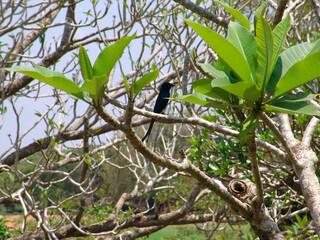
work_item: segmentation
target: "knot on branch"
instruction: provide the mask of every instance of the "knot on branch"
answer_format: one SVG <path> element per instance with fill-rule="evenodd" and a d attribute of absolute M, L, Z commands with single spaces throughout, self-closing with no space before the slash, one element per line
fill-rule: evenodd
<path fill-rule="evenodd" d="M 248 179 L 241 180 L 239 179 L 234 179 L 230 181 L 228 186 L 228 190 L 230 193 L 241 201 L 245 203 L 247 203 L 251 205 L 252 201 L 256 196 L 256 192 L 255 185 Z"/>

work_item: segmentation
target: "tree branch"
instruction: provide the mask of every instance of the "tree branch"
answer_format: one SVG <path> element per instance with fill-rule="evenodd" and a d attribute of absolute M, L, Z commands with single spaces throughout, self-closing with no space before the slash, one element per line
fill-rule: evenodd
<path fill-rule="evenodd" d="M 320 21 L 320 6 L 319 1 L 315 0 L 311 0 L 311 2 L 315 10 L 316 16 L 318 20 L 319 23 Z"/>
<path fill-rule="evenodd" d="M 173 0 L 176 2 L 180 4 L 194 13 L 195 13 L 209 20 L 214 22 L 219 25 L 220 25 L 225 28 L 227 28 L 229 23 L 229 21 L 228 20 L 218 16 L 210 11 L 208 11 L 197 5 L 193 3 L 189 0 Z"/>
<path fill-rule="evenodd" d="M 291 161 L 294 159 L 294 155 L 291 148 L 287 142 L 287 141 L 285 138 L 274 124 L 270 118 L 264 113 L 261 113 L 259 116 L 268 127 L 275 135 L 282 144 L 286 150 L 287 154 Z M 290 161 L 289 164 L 291 164 Z"/>
<path fill-rule="evenodd" d="M 282 20 L 283 16 L 286 6 L 289 1 L 290 0 L 280 0 L 279 4 L 278 5 L 276 10 L 274 19 L 273 20 L 273 27 L 274 27 Z"/>
<path fill-rule="evenodd" d="M 309 148 L 311 143 L 312 137 L 320 121 L 318 118 L 314 117 L 312 117 L 307 126 L 304 132 L 302 139 L 302 144 Z"/>
<path fill-rule="evenodd" d="M 248 143 L 248 147 L 251 161 L 252 169 L 256 186 L 256 191 L 257 197 L 253 206 L 253 210 L 255 211 L 257 215 L 260 215 L 261 206 L 263 202 L 264 196 L 263 187 L 261 179 L 261 177 L 258 164 L 257 156 L 257 152 L 255 140 L 255 139 L 254 135 L 249 141 Z"/>
<path fill-rule="evenodd" d="M 124 132 L 126 135 L 133 148 L 139 152 L 146 158 L 155 164 L 159 166 L 166 167 L 172 170 L 180 172 L 180 171 L 189 173 L 203 185 L 207 187 L 213 191 L 218 195 L 225 201 L 235 210 L 235 209 L 243 216 L 248 219 L 250 219 L 250 214 L 246 206 L 237 199 L 233 197 L 221 183 L 216 180 L 209 178 L 205 173 L 201 171 L 188 161 L 184 163 L 180 164 L 175 161 L 171 161 L 168 159 L 166 159 L 153 152 L 144 144 L 141 141 L 136 135 L 133 129 L 129 126 L 125 126 L 116 121 L 110 114 L 100 107 L 96 109 L 98 113 L 104 121 L 108 122 L 112 126 Z"/>

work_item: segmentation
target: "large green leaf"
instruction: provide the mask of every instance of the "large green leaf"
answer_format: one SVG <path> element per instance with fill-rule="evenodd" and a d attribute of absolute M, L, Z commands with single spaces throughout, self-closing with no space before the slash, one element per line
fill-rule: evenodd
<path fill-rule="evenodd" d="M 184 95 L 177 98 L 175 99 L 182 101 L 191 103 L 196 104 L 207 107 L 212 107 L 216 108 L 225 109 L 225 105 L 221 102 L 218 100 L 207 96 L 203 94 L 197 93 L 193 93 L 195 94 Z"/>
<path fill-rule="evenodd" d="M 216 2 L 222 6 L 237 20 L 247 29 L 250 30 L 250 23 L 248 19 L 239 11 L 231 7 L 220 1 L 216 0 L 214 1 Z"/>
<path fill-rule="evenodd" d="M 252 103 L 256 102 L 259 98 L 260 96 L 260 92 L 257 87 L 255 83 L 251 82 L 247 82 L 241 81 L 235 83 L 229 78 L 230 79 L 223 78 L 220 78 L 212 80 L 211 85 L 213 88 L 218 87 L 225 90 L 226 91 L 242 98 Z"/>
<path fill-rule="evenodd" d="M 276 99 L 270 102 L 271 105 L 278 102 L 298 102 L 310 100 L 314 99 L 318 96 L 320 95 L 320 94 L 314 94 L 303 92 L 299 92 L 299 93 L 291 95 L 285 95 L 282 97 Z"/>
<path fill-rule="evenodd" d="M 141 90 L 141 89 L 152 81 L 153 81 L 157 78 L 159 74 L 159 70 L 155 70 L 155 71 L 148 73 L 147 73 L 141 78 L 134 83 L 134 94 L 137 95 Z"/>
<path fill-rule="evenodd" d="M 222 78 L 226 77 L 226 78 L 228 77 L 227 74 L 223 71 L 217 69 L 212 65 L 208 63 L 199 63 L 199 64 L 203 71 L 209 73 L 215 78 Z"/>
<path fill-rule="evenodd" d="M 266 1 L 257 8 L 254 15 L 254 27 L 255 27 L 259 18 L 264 15 L 268 2 L 269 1 Z"/>
<path fill-rule="evenodd" d="M 287 72 L 295 63 L 303 59 L 307 56 L 312 54 L 320 50 L 320 40 L 318 40 L 312 43 L 302 43 L 289 48 L 280 54 L 280 56 L 277 61 L 270 79 L 269 81 L 268 88 L 269 93 L 271 94 L 274 92 L 276 85 L 278 82 Z"/>
<path fill-rule="evenodd" d="M 287 17 L 278 24 L 277 25 L 272 31 L 274 40 L 274 54 L 273 56 L 271 70 L 273 70 L 276 63 L 282 47 L 283 45 L 283 43 L 288 32 L 291 27 L 291 22 L 289 14 Z"/>
<path fill-rule="evenodd" d="M 91 80 L 85 81 L 83 85 L 82 86 L 81 90 L 88 92 L 93 101 L 94 105 L 97 106 L 100 104 L 100 100 L 102 97 L 104 93 L 105 88 L 104 86 L 106 77 L 104 76 L 93 76 L 93 78 Z"/>
<path fill-rule="evenodd" d="M 260 17 L 257 22 L 256 27 L 256 41 L 258 46 L 257 48 L 258 60 L 257 58 L 258 63 L 257 70 L 256 75 L 257 73 L 257 82 L 261 89 L 261 100 L 263 99 L 265 91 L 265 89 L 268 83 L 271 73 L 271 68 L 273 56 L 273 44 L 273 38 L 271 30 L 271 28 L 266 20 L 261 16 Z"/>
<path fill-rule="evenodd" d="M 245 58 L 239 50 L 231 43 L 223 37 L 209 28 L 203 26 L 188 19 L 183 20 L 196 31 L 203 40 L 207 43 L 232 70 L 236 74 L 240 80 L 248 82 L 253 82 L 253 80 L 250 69 L 249 65 Z"/>
<path fill-rule="evenodd" d="M 105 76 L 105 80 L 109 78 L 108 77 L 112 69 L 116 63 L 121 57 L 125 48 L 128 46 L 131 41 L 135 38 L 136 34 L 133 35 L 128 37 L 125 37 L 119 40 L 115 43 L 111 45 L 106 47 L 99 55 L 94 64 L 93 68 L 93 72 L 94 76 Z"/>
<path fill-rule="evenodd" d="M 13 71 L 21 73 L 45 83 L 50 85 L 56 88 L 66 92 L 75 96 L 81 99 L 85 99 L 83 93 L 78 85 L 71 80 L 65 77 L 62 73 L 55 71 L 53 71 L 47 68 L 40 66 L 39 66 L 32 68 L 20 66 L 16 66 L 11 68 L 6 68 L 7 71 Z"/>
<path fill-rule="evenodd" d="M 229 93 L 224 90 L 220 88 L 213 88 L 211 85 L 211 83 L 212 79 L 201 79 L 192 83 L 193 89 L 194 87 L 195 92 L 206 95 L 207 96 L 220 99 L 226 102 L 230 102 L 229 97 Z"/>
<path fill-rule="evenodd" d="M 275 98 L 276 98 L 290 91 L 295 88 L 304 84 L 316 78 L 320 77 L 320 51 L 319 51 L 309 55 L 302 60 L 294 64 L 279 81 L 277 85 L 276 84 L 275 94 Z"/>
<path fill-rule="evenodd" d="M 86 81 L 92 78 L 93 76 L 93 70 L 92 65 L 85 49 L 82 45 L 80 45 L 79 56 L 80 68 L 83 79 Z"/>
<path fill-rule="evenodd" d="M 305 101 L 296 102 L 280 101 L 272 105 L 270 104 L 266 104 L 265 107 L 266 110 L 271 112 L 275 112 L 293 114 L 303 114 L 315 116 L 320 116 L 320 115 L 317 108 L 313 105 Z"/>
<path fill-rule="evenodd" d="M 229 26 L 228 27 L 228 38 L 231 43 L 239 49 L 242 54 L 243 55 L 244 55 L 249 64 L 252 75 L 255 79 L 256 73 L 256 66 L 254 57 L 256 53 L 257 46 L 256 41 L 254 37 L 249 31 L 248 29 L 240 25 L 233 22 L 230 22 Z"/>
<path fill-rule="evenodd" d="M 239 140 L 241 145 L 243 145 L 247 143 L 254 135 L 255 137 L 255 130 L 259 125 L 259 118 L 252 115 L 250 115 L 243 123 L 242 128 L 239 134 Z"/>

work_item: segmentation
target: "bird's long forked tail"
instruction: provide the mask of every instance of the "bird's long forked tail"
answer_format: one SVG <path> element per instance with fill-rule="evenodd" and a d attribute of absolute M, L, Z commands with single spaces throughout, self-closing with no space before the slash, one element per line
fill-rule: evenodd
<path fill-rule="evenodd" d="M 148 137 L 149 138 L 153 125 L 155 121 L 154 119 L 151 119 L 151 121 L 147 132 L 143 138 L 142 139 L 141 138 L 142 142 Z"/>

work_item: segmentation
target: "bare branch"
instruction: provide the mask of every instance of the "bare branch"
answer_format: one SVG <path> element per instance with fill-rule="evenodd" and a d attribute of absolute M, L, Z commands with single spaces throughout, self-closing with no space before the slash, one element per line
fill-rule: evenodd
<path fill-rule="evenodd" d="M 303 135 L 302 142 L 305 146 L 310 147 L 311 142 L 312 138 L 312 134 L 313 135 L 315 130 L 316 130 L 320 120 L 318 118 L 314 117 L 312 117 L 307 126 Z"/>
<path fill-rule="evenodd" d="M 208 11 L 197 5 L 193 3 L 189 0 L 173 0 L 176 2 L 180 4 L 190 10 L 194 13 L 196 13 L 201 16 L 216 23 L 217 24 L 222 26 L 225 28 L 227 28 L 229 23 L 229 21 L 212 13 L 211 11 Z"/>

